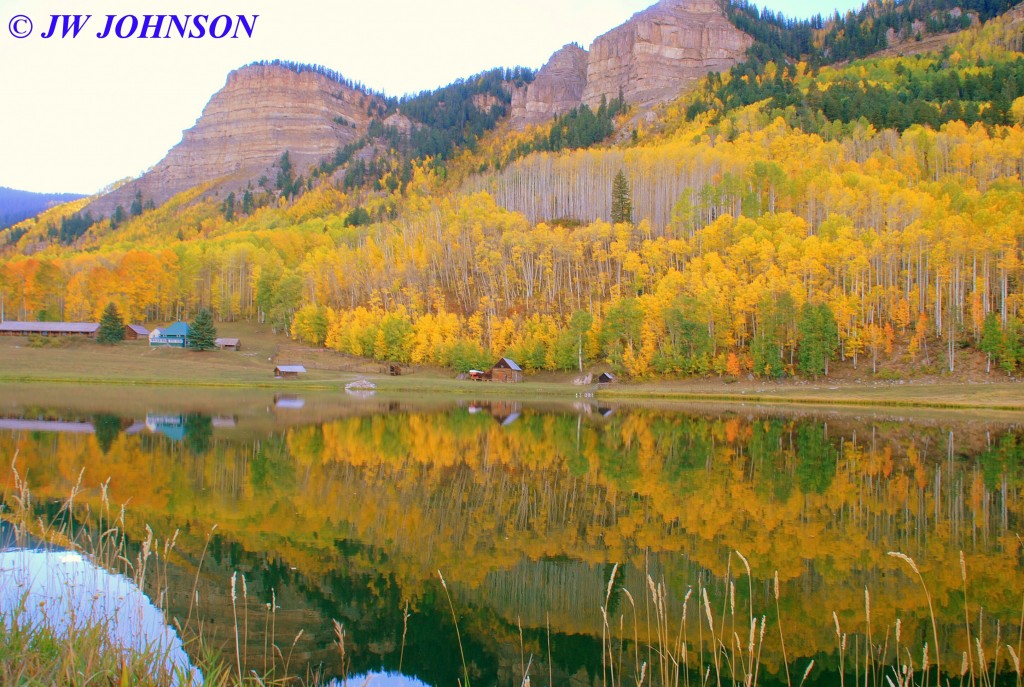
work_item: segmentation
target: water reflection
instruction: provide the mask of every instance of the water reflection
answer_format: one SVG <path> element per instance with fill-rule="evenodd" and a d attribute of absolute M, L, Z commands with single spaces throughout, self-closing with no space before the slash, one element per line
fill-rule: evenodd
<path fill-rule="evenodd" d="M 328 683 L 329 687 L 346 687 L 350 685 L 354 687 L 428 687 L 425 683 L 415 678 L 398 673 L 390 672 L 372 672 L 340 680 L 335 679 Z"/>
<path fill-rule="evenodd" d="M 345 623 L 353 671 L 397 670 L 430 684 L 454 684 L 461 676 L 458 642 L 435 571 L 442 569 L 456 603 L 471 680 L 482 685 L 521 682 L 522 656 L 534 656 L 535 673 L 586 684 L 601 682 L 601 608 L 614 564 L 618 563 L 608 611 L 626 626 L 622 643 L 656 641 L 656 627 L 642 617 L 634 630 L 632 613 L 648 606 L 649 581 L 666 584 L 666 611 L 678 626 L 687 590 L 706 589 L 716 614 L 734 604 L 776 618 L 773 586 L 777 569 L 789 661 L 799 672 L 814 657 L 820 680 L 839 669 L 831 611 L 853 632 L 865 625 L 864 588 L 871 589 L 875 628 L 902 622 L 904 641 L 920 649 L 932 632 L 925 599 L 917 582 L 887 552 L 899 549 L 919 561 L 935 600 L 944 657 L 962 652 L 964 605 L 958 552 L 966 552 L 972 615 L 984 604 L 985 637 L 995 637 L 995 618 L 1002 619 L 1002 635 L 1017 630 L 1023 584 L 1021 541 L 1024 440 L 1016 424 L 969 420 L 833 414 L 826 418 L 767 410 L 536 404 L 488 400 L 437 407 L 395 398 L 328 406 L 316 398 L 279 414 L 264 397 L 228 431 L 211 420 L 218 413 L 180 409 L 182 436 L 124 430 L 136 421 L 123 415 L 112 438 L 25 428 L 0 431 L 0 453 L 31 463 L 32 488 L 41 499 L 62 500 L 84 467 L 95 485 L 110 478 L 111 499 L 130 502 L 135 520 L 180 529 L 181 561 L 168 573 L 172 588 L 189 591 L 202 560 L 199 592 L 206 620 L 224 642 L 234 633 L 228 580 L 236 570 L 247 578 L 251 667 L 261 672 L 264 645 L 287 646 L 302 628 L 292 659 L 340 675 L 332 621 Z M 785 683 L 777 636 L 768 633 L 761 684 Z M 276 636 L 266 636 L 261 608 L 277 599 Z M 171 601 L 171 614 L 187 613 L 188 594 Z M 692 601 L 686 611 L 692 628 L 702 621 Z M 733 550 L 743 552 L 752 567 L 750 579 Z M 96 504 L 97 492 L 86 490 L 80 500 Z"/>
<path fill-rule="evenodd" d="M 21 625 L 46 627 L 52 630 L 58 639 L 66 638 L 73 628 L 95 627 L 104 628 L 114 646 L 154 656 L 168 671 L 165 677 L 171 685 L 203 683 L 202 676 L 192 665 L 177 634 L 166 625 L 163 613 L 125 576 L 108 573 L 78 553 L 58 550 L 7 549 L 0 551 L 0 616 L 9 624 L 16 618 Z"/>

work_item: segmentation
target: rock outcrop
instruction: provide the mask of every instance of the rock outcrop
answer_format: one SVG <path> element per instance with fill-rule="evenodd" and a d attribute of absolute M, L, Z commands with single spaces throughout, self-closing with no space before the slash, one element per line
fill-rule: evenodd
<path fill-rule="evenodd" d="M 569 44 L 554 53 L 547 63 L 539 70 L 533 82 L 526 87 L 517 89 L 512 95 L 511 114 L 513 122 L 520 127 L 540 123 L 567 112 L 580 104 L 587 84 L 587 51 L 575 44 Z"/>
<path fill-rule="evenodd" d="M 730 23 L 715 0 L 662 0 L 658 4 L 635 15 L 628 22 L 597 38 L 591 48 L 588 63 L 587 85 L 582 101 L 595 108 L 603 96 L 611 99 L 621 92 L 627 102 L 643 106 L 675 98 L 691 84 L 711 71 L 724 71 L 742 60 L 753 40 Z"/>
<path fill-rule="evenodd" d="M 385 105 L 378 97 L 350 87 L 322 70 L 275 65 L 251 65 L 230 73 L 225 87 L 213 96 L 198 120 L 161 162 L 140 177 L 95 200 L 87 209 L 95 216 L 110 216 L 119 205 L 127 212 L 139 193 L 144 203 L 162 204 L 179 192 L 206 185 L 206 194 L 223 196 L 233 190 L 240 190 L 265 175 L 272 181 L 276 176 L 274 165 L 286 150 L 297 174 L 367 133 L 373 111 L 385 112 Z M 603 98 L 610 100 L 621 94 L 628 103 L 646 106 L 673 98 L 709 71 L 727 69 L 741 59 L 753 40 L 730 24 L 716 0 L 662 0 L 594 41 L 589 51 L 571 43 L 556 52 L 528 86 L 513 90 L 511 113 L 513 126 L 520 127 L 540 123 L 585 103 L 595 109 Z M 387 123 L 407 133 L 414 127 L 407 118 L 392 115 Z M 485 111 L 498 101 L 481 97 L 475 105 Z M 372 144 L 356 156 L 361 159 L 378 153 Z"/>
<path fill-rule="evenodd" d="M 512 120 L 514 126 L 519 127 L 534 124 L 583 104 L 596 108 L 603 97 L 610 100 L 622 95 L 627 103 L 647 106 L 677 97 L 694 82 L 709 72 L 726 70 L 743 59 L 753 40 L 730 23 L 716 0 L 662 0 L 655 5 L 635 15 L 624 24 L 595 39 L 588 52 L 572 45 L 558 51 L 538 73 L 536 80 L 526 89 L 520 89 L 514 94 Z M 580 65 L 585 63 L 585 72 L 581 77 Z"/>
<path fill-rule="evenodd" d="M 144 200 L 159 205 L 182 191 L 211 182 L 223 192 L 241 187 L 265 173 L 273 180 L 272 168 L 286 150 L 296 170 L 302 174 L 309 165 L 333 154 L 335 150 L 365 134 L 369 124 L 368 106 L 376 97 L 351 88 L 317 71 L 297 71 L 281 65 L 251 65 L 232 72 L 223 88 L 212 97 L 194 126 L 183 133 L 182 141 L 172 149 L 164 159 L 141 177 L 96 200 L 89 208 L 93 215 L 110 215 L 119 204 L 127 212 L 138 191 Z"/>

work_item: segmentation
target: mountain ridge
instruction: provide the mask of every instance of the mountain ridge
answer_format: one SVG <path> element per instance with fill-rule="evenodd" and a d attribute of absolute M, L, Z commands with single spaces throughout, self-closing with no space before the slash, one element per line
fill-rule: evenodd
<path fill-rule="evenodd" d="M 67 202 L 84 198 L 83 194 L 65 193 L 41 193 L 21 190 L 0 186 L 0 230 L 14 225 L 23 220 L 34 216 L 45 210 Z"/>
<path fill-rule="evenodd" d="M 274 176 L 273 166 L 286 151 L 299 174 L 367 136 L 373 118 L 398 100 L 385 98 L 324 68 L 304 66 L 300 69 L 280 63 L 259 63 L 231 71 L 223 88 L 213 95 L 193 127 L 183 132 L 182 140 L 154 167 L 139 178 L 97 198 L 88 208 L 94 216 L 112 216 L 118 207 L 126 209 L 134 202 L 160 204 L 186 189 L 213 182 L 210 193 L 222 195 L 252 187 L 257 179 Z M 584 104 L 596 110 L 600 102 L 622 95 L 627 103 L 647 106 L 673 98 L 708 71 L 726 69 L 739 62 L 754 40 L 732 27 L 717 0 L 662 0 L 595 39 L 589 52 L 564 48 L 555 54 L 555 63 L 542 68 L 540 84 L 509 84 L 513 126 L 541 123 Z M 374 158 L 373 147 L 367 140 L 362 158 Z"/>
<path fill-rule="evenodd" d="M 229 73 L 224 87 L 211 98 L 193 127 L 183 132 L 182 141 L 172 148 L 162 160 L 140 177 L 98 198 L 87 208 L 95 215 L 110 216 L 117 207 L 128 208 L 138 194 L 144 202 L 161 204 L 183 190 L 218 180 L 218 191 L 238 190 L 271 171 L 284 152 L 289 152 L 293 165 L 303 170 L 366 134 L 371 119 L 369 111 L 373 103 L 382 107 L 382 98 L 334 77 L 326 70 L 300 69 L 281 63 L 258 63 L 242 67 Z"/>

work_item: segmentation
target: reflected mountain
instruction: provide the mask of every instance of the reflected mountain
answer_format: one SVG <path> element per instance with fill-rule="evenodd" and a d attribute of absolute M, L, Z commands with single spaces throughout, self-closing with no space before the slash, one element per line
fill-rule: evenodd
<path fill-rule="evenodd" d="M 776 623 L 774 581 L 777 570 L 790 668 L 801 673 L 812 658 L 816 666 L 807 683 L 838 678 L 839 663 L 831 612 L 852 632 L 864 631 L 864 587 L 872 591 L 873 624 L 883 636 L 899 616 L 905 641 L 920 649 L 933 631 L 919 582 L 888 551 L 903 551 L 920 565 L 935 603 L 943 657 L 958 655 L 965 643 L 959 553 L 962 549 L 970 577 L 971 608 L 984 603 L 984 637 L 1017 633 L 1024 576 L 1019 533 L 1024 522 L 1024 437 L 1018 424 L 947 416 L 918 418 L 890 413 L 789 413 L 776 409 L 469 401 L 444 406 L 391 398 L 331 407 L 318 398 L 282 413 L 265 397 L 230 428 L 220 429 L 212 418 L 230 416 L 228 410 L 180 414 L 181 440 L 160 431 L 133 432 L 125 419 L 111 439 L 83 432 L 45 433 L 27 427 L 0 429 L 0 454 L 17 455 L 29 471 L 42 518 L 57 512 L 84 467 L 86 479 L 76 503 L 100 511 L 99 484 L 108 480 L 112 503 L 130 502 L 130 538 L 141 541 L 145 522 L 165 538 L 179 530 L 177 549 L 167 573 L 171 617 L 186 617 L 195 583 L 210 636 L 227 647 L 234 640 L 230 580 L 235 572 L 247 579 L 248 665 L 258 673 L 278 655 L 263 646 L 293 647 L 293 666 L 315 666 L 327 675 L 397 671 L 431 685 L 455 684 L 463 673 L 453 617 L 436 571 L 443 573 L 455 606 L 471 681 L 479 685 L 522 683 L 523 657 L 533 657 L 533 675 L 552 675 L 556 683 L 594 684 L 602 681 L 601 607 L 616 619 L 616 649 L 657 641 L 657 624 L 649 621 L 651 583 L 664 586 L 664 610 L 679 627 L 687 594 L 707 594 L 712 608 L 750 609 Z M 765 636 L 760 685 L 786 684 L 777 631 Z M 333 621 L 345 625 L 349 666 L 339 664 Z M 692 597 L 686 611 L 690 629 L 703 622 Z M 694 631 L 687 644 L 695 657 L 701 640 Z M 265 609 L 274 602 L 279 607 L 271 622 Z M 62 422 L 83 421 L 69 412 Z M 750 576 L 736 552 L 746 555 Z"/>

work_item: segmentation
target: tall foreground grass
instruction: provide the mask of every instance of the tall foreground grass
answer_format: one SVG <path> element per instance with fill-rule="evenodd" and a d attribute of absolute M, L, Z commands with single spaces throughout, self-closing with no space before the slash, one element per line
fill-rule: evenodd
<path fill-rule="evenodd" d="M 213 646 L 199 617 L 197 586 L 206 552 L 200 557 L 185 619 L 169 617 L 168 565 L 179 533 L 161 542 L 147 525 L 147 535 L 137 553 L 131 554 L 126 534 L 124 507 L 112 510 L 106 484 L 101 485 L 101 507 L 98 513 L 76 512 L 82 477 L 50 521 L 36 516 L 27 482 L 19 475 L 16 456 L 12 468 L 14 489 L 4 494 L 0 514 L 13 539 L 14 548 L 0 556 L 0 685 L 190 686 L 219 687 L 318 685 L 327 682 L 308 668 L 292 671 L 291 654 L 299 637 L 280 647 L 269 634 L 272 645 L 261 647 L 267 657 L 261 673 L 245 669 L 250 621 L 247 585 L 244 576 L 231 578 L 231 598 L 234 615 L 234 642 L 230 649 Z M 257 621 L 272 632 L 276 625 L 276 597 Z M 155 605 L 160 630 L 154 633 L 138 622 Z M 338 625 L 338 647 L 344 660 L 344 630 Z M 156 590 L 152 604 L 142 590 Z M 65 574 L 59 570 L 66 563 L 74 570 Z M 46 586 L 66 587 L 48 592 Z M 48 556 L 41 564 L 36 556 Z"/>
<path fill-rule="evenodd" d="M 50 521 L 37 516 L 26 481 L 19 475 L 15 459 L 11 492 L 3 494 L 2 517 L 22 549 L 46 543 L 80 555 L 99 568 L 122 576 L 138 589 L 156 590 L 153 602 L 175 631 L 176 642 L 154 641 L 141 647 L 126 641 L 115 625 L 130 608 L 108 616 L 57 617 L 65 608 L 32 608 L 28 591 L 13 605 L 0 605 L 0 685 L 208 685 L 212 687 L 326 684 L 324 677 L 292 662 L 291 654 L 300 636 L 278 646 L 274 633 L 277 605 L 274 597 L 259 618 L 250 618 L 246 577 L 233 574 L 230 587 L 234 625 L 227 645 L 213 646 L 200 620 L 197 589 L 206 549 L 201 554 L 185 618 L 169 618 L 169 565 L 178 533 L 161 542 L 150 529 L 136 552 L 126 541 L 125 508 L 112 509 L 102 484 L 99 513 L 79 503 L 81 478 Z M 601 674 L 592 680 L 603 687 L 752 687 L 779 682 L 796 687 L 821 678 L 812 659 L 789 659 L 782 602 L 785 596 L 777 572 L 769 583 L 769 609 L 754 609 L 755 583 L 748 560 L 738 551 L 730 555 L 725 599 L 715 607 L 703 582 L 687 590 L 682 599 L 670 600 L 666 583 L 645 572 L 646 588 L 632 591 L 621 586 L 621 567 L 614 565 L 602 599 L 596 599 L 601 635 Z M 954 656 L 942 641 L 927 580 L 914 559 L 899 551 L 888 554 L 921 586 L 928 606 L 930 636 L 923 641 L 904 638 L 901 620 L 885 626 L 872 617 L 871 590 L 864 589 L 864 621 L 859 627 L 843 627 L 839 614 L 823 609 L 821 621 L 834 627 L 838 671 L 826 675 L 840 687 L 1023 686 L 1024 629 L 1011 636 L 983 631 L 983 610 L 972 602 L 967 564 L 961 552 L 958 568 L 963 582 L 965 647 Z M 547 667 L 543 655 L 526 657 L 520 624 L 519 686 L 555 684 L 548 627 Z M 470 687 L 471 674 L 461 642 L 457 595 L 452 595 L 439 570 L 438 579 L 459 638 L 458 652 L 435 659 L 462 667 L 459 687 Z M 271 646 L 261 646 L 265 660 L 260 674 L 248 669 L 249 629 L 252 622 L 260 623 Z M 346 628 L 335 622 L 335 641 L 343 673 L 347 673 L 348 661 Z M 766 639 L 781 646 L 782 661 L 775 661 L 770 676 L 765 655 Z M 194 667 L 175 658 L 178 645 L 186 649 Z M 749 603 L 737 602 L 737 589 L 745 580 Z M 1011 590 L 1021 596 L 1020 628 L 1024 628 L 1024 590 Z M 402 656 L 409 617 L 407 608 L 403 616 Z M 614 610 L 611 597 L 618 592 L 626 602 Z M 0 585 L 10 584 L 9 576 L 1 575 Z"/>
<path fill-rule="evenodd" d="M 651 684 L 666 687 L 757 686 L 766 678 L 762 657 L 767 635 L 775 633 L 782 653 L 782 669 L 771 680 L 795 687 L 816 679 L 814 659 L 792 664 L 787 656 L 785 624 L 780 602 L 782 595 L 777 571 L 771 584 L 775 621 L 769 622 L 767 613 L 756 614 L 753 603 L 755 582 L 747 559 L 738 551 L 729 556 L 728 592 L 722 608 L 712 608 L 707 587 L 701 584 L 686 591 L 678 617 L 671 614 L 666 585 L 645 574 L 647 587 L 639 602 L 629 590 L 619 588 L 630 608 L 613 618 L 609 609 L 619 567 L 612 568 L 602 609 L 602 685 L 616 687 Z M 1016 636 L 1002 636 L 1001 624 L 997 622 L 995 636 L 982 636 L 984 609 L 976 606 L 972 618 L 968 570 L 962 551 L 959 560 L 964 597 L 965 648 L 954 656 L 942 655 L 939 628 L 927 582 L 914 558 L 896 550 L 887 554 L 900 562 L 921 586 L 928 605 L 930 639 L 916 645 L 904 638 L 899 617 L 889 628 L 873 625 L 870 589 L 864 588 L 864 625 L 844 629 L 835 610 L 828 619 L 834 627 L 838 671 L 823 678 L 839 687 L 940 687 L 944 685 L 979 687 L 1024 686 L 1021 657 L 1024 651 L 1024 590 L 1012 590 L 1021 596 L 1021 616 Z M 750 602 L 746 608 L 736 603 L 736 581 L 732 581 L 733 555 L 742 566 L 735 580 L 746 577 Z M 641 634 L 652 638 L 647 642 L 638 641 Z"/>

